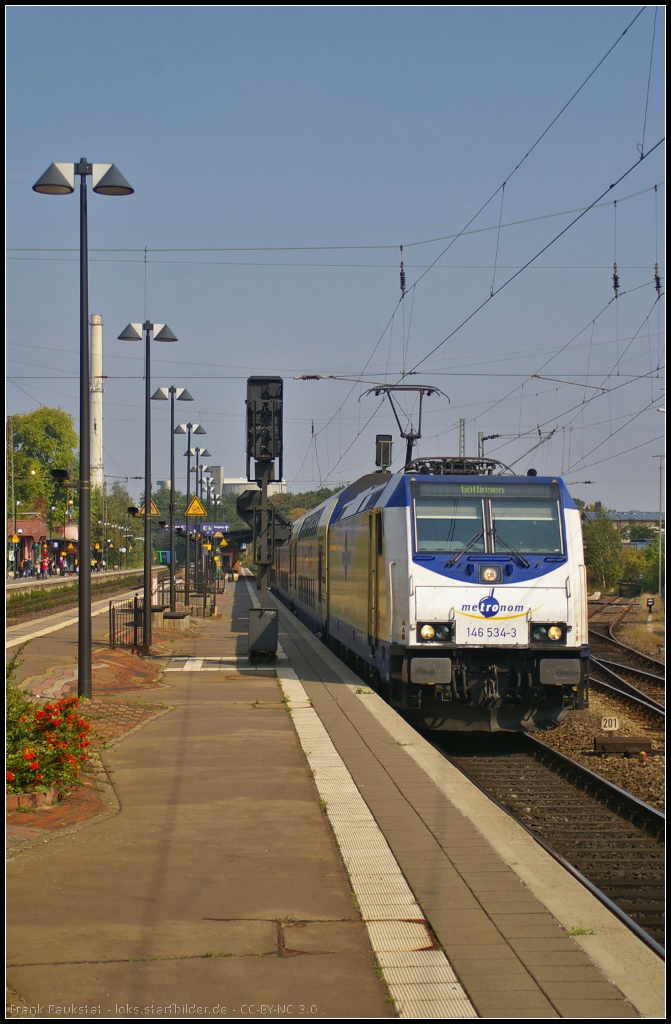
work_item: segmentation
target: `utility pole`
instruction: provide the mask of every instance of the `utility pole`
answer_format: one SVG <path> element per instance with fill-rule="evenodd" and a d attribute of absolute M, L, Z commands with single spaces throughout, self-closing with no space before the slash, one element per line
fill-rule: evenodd
<path fill-rule="evenodd" d="M 463 418 L 459 420 L 459 457 L 464 458 L 466 455 L 466 440 L 465 436 L 466 432 L 465 428 L 466 426 L 466 422 Z"/>
<path fill-rule="evenodd" d="M 663 467 L 664 455 L 656 455 L 651 457 L 659 459 L 659 501 L 658 524 L 658 592 L 661 599 L 662 593 L 662 562 L 663 526 Z"/>

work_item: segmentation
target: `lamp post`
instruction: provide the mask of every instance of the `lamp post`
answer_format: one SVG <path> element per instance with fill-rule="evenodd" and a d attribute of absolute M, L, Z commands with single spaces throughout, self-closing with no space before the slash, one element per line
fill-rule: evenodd
<path fill-rule="evenodd" d="M 664 455 L 655 455 L 651 457 L 659 459 L 659 503 L 658 526 L 658 593 L 661 599 L 662 593 L 662 550 L 663 528 L 663 519 L 662 515 L 663 507 L 663 467 Z"/>
<path fill-rule="evenodd" d="M 210 457 L 209 451 L 205 448 L 195 447 L 196 464 L 193 470 L 195 474 L 194 494 L 202 501 L 202 473 L 206 466 L 199 463 L 200 457 Z M 200 529 L 200 519 L 196 528 L 195 546 L 194 569 L 196 580 L 198 580 L 198 568 L 202 560 L 202 537 Z M 200 538 L 201 543 L 199 549 L 198 539 Z M 201 578 L 202 576 L 202 565 L 201 567 Z"/>
<path fill-rule="evenodd" d="M 166 324 L 156 324 L 147 320 L 143 323 L 129 323 L 118 339 L 124 341 L 141 341 L 143 332 L 145 337 L 145 517 L 144 534 L 145 540 L 144 563 L 143 637 L 142 651 L 149 654 L 151 643 L 151 404 L 150 340 L 153 331 L 154 340 L 160 342 L 174 342 L 178 340 Z"/>
<path fill-rule="evenodd" d="M 173 614 L 176 609 L 175 574 L 175 465 L 174 436 L 176 432 L 174 419 L 175 405 L 175 399 L 181 401 L 190 401 L 194 400 L 186 389 L 172 386 L 168 388 L 159 388 L 152 397 L 153 400 L 167 400 L 169 395 L 171 404 L 170 411 L 171 438 L 170 459 L 170 494 L 169 517 L 169 537 L 170 559 L 169 571 L 170 577 L 170 610 Z"/>
<path fill-rule="evenodd" d="M 207 433 L 200 424 L 194 423 L 187 424 L 179 424 L 174 431 L 175 434 L 187 434 L 187 450 L 184 454 L 187 459 L 186 490 L 187 509 L 190 502 L 190 487 L 191 457 L 195 453 L 191 446 L 191 434 L 203 435 Z M 185 607 L 189 607 L 190 552 L 190 529 L 188 519 L 185 515 L 186 542 L 185 547 Z"/>
<path fill-rule="evenodd" d="M 93 191 L 101 195 L 124 196 L 132 194 L 134 190 L 113 164 L 91 164 L 84 157 L 77 163 L 53 163 L 32 188 L 36 192 L 49 195 L 65 195 L 75 192 L 75 175 L 80 175 L 80 328 L 79 332 L 80 354 L 79 424 L 80 430 L 79 529 L 78 534 L 79 560 L 78 609 L 78 696 L 90 699 L 92 694 L 91 673 L 91 602 L 90 529 L 90 367 L 89 344 L 87 202 L 87 176 L 92 178 Z"/>

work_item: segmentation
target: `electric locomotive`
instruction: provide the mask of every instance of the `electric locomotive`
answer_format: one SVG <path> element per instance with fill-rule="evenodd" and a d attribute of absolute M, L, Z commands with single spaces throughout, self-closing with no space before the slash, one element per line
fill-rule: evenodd
<path fill-rule="evenodd" d="M 377 472 L 361 478 L 293 523 L 290 543 L 276 550 L 273 589 L 292 611 L 416 725 L 430 730 L 481 731 L 534 731 L 557 727 L 570 709 L 588 706 L 587 591 L 580 516 L 561 478 L 506 475 L 495 460 L 458 458 L 415 459 L 402 473 Z"/>

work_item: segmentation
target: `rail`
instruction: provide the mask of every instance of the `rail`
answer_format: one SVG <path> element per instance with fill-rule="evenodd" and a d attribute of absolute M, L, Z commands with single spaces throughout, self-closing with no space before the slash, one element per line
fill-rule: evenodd
<path fill-rule="evenodd" d="M 663 907 L 663 854 L 661 843 L 665 821 L 664 814 L 534 737 L 527 736 L 511 739 L 512 759 L 509 765 L 510 782 L 505 776 L 504 766 L 505 754 L 498 749 L 490 767 L 485 756 L 446 752 L 444 736 L 429 741 L 486 795 L 520 825 L 643 942 L 661 958 L 665 957 L 664 948 L 656 936 L 661 937 L 661 914 Z M 553 783 L 549 783 L 547 773 L 537 772 L 537 780 L 530 764 L 520 771 L 519 753 L 527 753 L 531 761 L 553 773 Z M 568 826 L 559 821 L 554 809 L 543 819 L 543 806 L 548 803 L 563 810 Z M 628 861 L 637 863 L 631 879 L 625 877 Z M 620 834 L 624 839 L 621 855 L 614 860 Z M 533 825 L 523 817 L 528 811 L 536 815 Z M 647 922 L 647 929 L 632 914 Z M 473 734 L 469 734 L 472 746 L 475 742 Z M 516 809 L 515 803 L 528 806 Z"/>

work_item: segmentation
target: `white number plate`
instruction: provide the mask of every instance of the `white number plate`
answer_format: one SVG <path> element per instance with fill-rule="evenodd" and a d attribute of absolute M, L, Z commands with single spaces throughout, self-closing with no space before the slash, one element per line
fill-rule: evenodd
<path fill-rule="evenodd" d="M 613 716 L 608 717 L 603 717 L 601 721 L 601 727 L 603 731 L 617 731 L 620 727 L 620 723 L 618 718 Z"/>
<path fill-rule="evenodd" d="M 519 645 L 528 643 L 528 625 L 525 619 L 513 623 L 507 622 L 496 623 L 473 620 L 469 621 L 457 620 L 457 628 L 456 643 L 468 645 L 490 644 L 497 645 Z"/>

